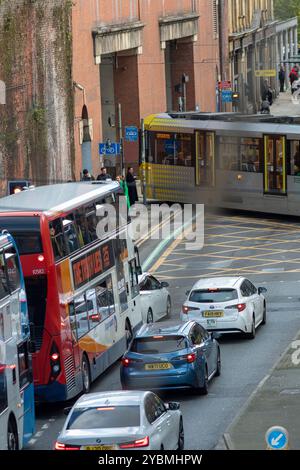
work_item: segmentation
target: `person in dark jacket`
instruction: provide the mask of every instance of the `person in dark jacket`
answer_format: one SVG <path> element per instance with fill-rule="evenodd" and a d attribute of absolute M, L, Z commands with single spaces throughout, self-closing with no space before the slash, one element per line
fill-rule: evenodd
<path fill-rule="evenodd" d="M 109 179 L 112 179 L 110 175 L 107 173 L 107 169 L 104 167 L 101 168 L 101 173 L 97 176 L 97 180 L 100 181 L 105 181 Z"/>
<path fill-rule="evenodd" d="M 138 197 L 136 185 L 136 178 L 134 175 L 134 171 L 132 167 L 128 167 L 128 171 L 126 176 L 126 180 L 128 188 L 129 199 L 130 203 L 131 206 L 135 204 L 138 200 Z"/>
<path fill-rule="evenodd" d="M 285 70 L 282 64 L 280 67 L 280 68 L 278 76 L 280 84 L 280 91 L 281 93 L 284 92 L 285 75 Z"/>
<path fill-rule="evenodd" d="M 86 168 L 85 170 L 84 168 L 81 180 L 84 181 L 90 181 L 94 180 L 94 178 L 89 172 Z"/>

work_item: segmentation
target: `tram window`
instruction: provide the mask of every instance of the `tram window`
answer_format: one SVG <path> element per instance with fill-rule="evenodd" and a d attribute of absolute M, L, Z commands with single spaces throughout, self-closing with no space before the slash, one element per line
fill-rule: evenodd
<path fill-rule="evenodd" d="M 50 234 L 52 245 L 53 252 L 55 260 L 58 260 L 62 258 L 67 255 L 67 251 L 65 246 L 63 233 L 61 219 L 57 219 L 50 222 L 49 227 Z"/>
<path fill-rule="evenodd" d="M 189 167 L 194 166 L 192 158 L 193 150 L 192 152 L 193 140 L 193 136 L 189 134 L 184 134 L 180 133 L 176 134 L 153 133 L 150 138 L 150 145 L 147 159 L 149 163 L 153 163 L 166 165 L 185 166 Z"/>
<path fill-rule="evenodd" d="M 300 176 L 300 142 L 298 141 L 291 141 L 290 146 L 291 165 L 290 170 L 292 175 L 296 176 Z"/>
<path fill-rule="evenodd" d="M 262 172 L 262 164 L 260 139 L 229 137 L 219 137 L 218 143 L 219 145 L 219 152 L 221 165 L 221 169 L 230 171 L 255 172 Z"/>
<path fill-rule="evenodd" d="M 5 261 L 3 251 L 1 251 L 0 254 L 0 299 L 1 299 L 7 296 L 9 293 L 8 283 L 6 273 L 5 265 Z"/>
<path fill-rule="evenodd" d="M 6 249 L 5 250 L 5 257 L 6 261 L 9 284 L 11 291 L 14 291 L 20 288 L 20 268 L 15 249 L 12 246 Z"/>

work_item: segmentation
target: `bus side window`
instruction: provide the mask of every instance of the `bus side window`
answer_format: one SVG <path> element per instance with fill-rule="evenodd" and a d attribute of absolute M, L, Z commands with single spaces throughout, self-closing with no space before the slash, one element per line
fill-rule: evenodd
<path fill-rule="evenodd" d="M 30 383 L 31 379 L 30 369 L 29 365 L 28 344 L 26 341 L 18 346 L 18 354 L 19 376 L 19 385 L 20 389 L 22 388 L 29 383 Z"/>
<path fill-rule="evenodd" d="M 9 281 L 9 285 L 12 292 L 20 288 L 20 266 L 17 257 L 15 248 L 11 246 L 11 247 L 5 249 L 5 256 L 7 268 L 8 277 Z"/>
<path fill-rule="evenodd" d="M 131 292 L 132 298 L 136 297 L 138 295 L 139 291 L 138 280 L 137 267 L 136 260 L 134 259 L 130 261 L 129 261 L 130 281 L 131 288 Z"/>
<path fill-rule="evenodd" d="M 75 220 L 76 228 L 80 245 L 82 247 L 90 242 L 88 230 L 87 220 L 84 209 L 80 208 L 76 210 L 75 215 Z"/>
<path fill-rule="evenodd" d="M 65 216 L 62 221 L 63 229 L 69 253 L 72 253 L 80 248 L 80 244 L 79 241 L 74 222 L 74 219 L 73 214 L 69 214 L 66 218 Z"/>
<path fill-rule="evenodd" d="M 7 278 L 5 264 L 5 260 L 4 255 L 2 250 L 0 253 L 0 299 L 1 299 L 7 296 L 9 293 L 8 283 Z"/>
<path fill-rule="evenodd" d="M 53 252 L 55 260 L 58 260 L 62 258 L 67 255 L 67 251 L 65 246 L 63 233 L 61 219 L 57 219 L 49 223 L 49 228 L 52 245 Z"/>
<path fill-rule="evenodd" d="M 8 404 L 7 390 L 6 375 L 6 366 L 0 362 L 0 414 L 7 408 Z"/>
<path fill-rule="evenodd" d="M 97 236 L 96 229 L 98 221 L 96 215 L 96 209 L 94 205 L 90 205 L 85 208 L 85 215 L 87 223 L 87 228 L 90 240 L 93 241 L 97 239 Z"/>
<path fill-rule="evenodd" d="M 76 322 L 78 337 L 78 339 L 85 335 L 89 330 L 89 324 L 87 308 L 86 300 L 85 295 L 82 295 L 74 299 L 75 306 Z"/>

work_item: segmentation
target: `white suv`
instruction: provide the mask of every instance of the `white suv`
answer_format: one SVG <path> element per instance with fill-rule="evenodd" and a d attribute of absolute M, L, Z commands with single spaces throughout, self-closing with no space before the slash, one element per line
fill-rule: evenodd
<path fill-rule="evenodd" d="M 217 331 L 221 333 L 246 333 L 249 338 L 254 338 L 256 329 L 258 325 L 266 323 L 266 301 L 263 295 L 268 289 L 262 287 L 256 288 L 251 281 L 243 277 L 222 277 L 218 278 L 200 279 L 187 294 L 188 296 L 182 307 L 180 315 L 182 321 L 192 320 L 196 321 L 209 331 Z"/>

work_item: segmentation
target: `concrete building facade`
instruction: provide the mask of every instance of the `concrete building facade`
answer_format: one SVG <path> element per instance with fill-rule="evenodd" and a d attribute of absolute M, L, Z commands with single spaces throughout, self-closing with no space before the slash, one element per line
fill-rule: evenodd
<path fill-rule="evenodd" d="M 84 167 L 89 169 L 94 175 L 98 174 L 102 165 L 107 166 L 112 176 L 121 171 L 121 157 L 115 156 L 99 155 L 99 142 L 119 142 L 127 126 L 139 127 L 141 118 L 153 113 L 183 109 L 188 110 L 215 111 L 217 106 L 216 84 L 220 75 L 219 64 L 219 37 L 218 4 L 216 0 L 108 0 L 74 0 L 72 23 L 73 29 L 73 73 L 75 100 L 75 173 L 78 179 Z M 136 166 L 138 162 L 139 146 L 138 142 L 124 142 L 124 167 L 130 164 Z"/>

